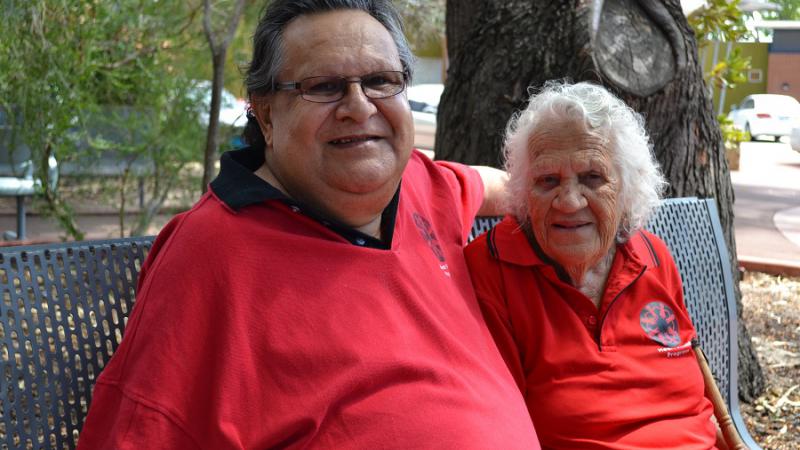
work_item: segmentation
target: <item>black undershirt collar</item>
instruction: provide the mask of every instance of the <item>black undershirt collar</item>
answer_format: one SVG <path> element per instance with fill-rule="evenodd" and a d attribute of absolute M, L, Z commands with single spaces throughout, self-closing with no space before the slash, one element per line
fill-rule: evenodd
<path fill-rule="evenodd" d="M 222 155 L 220 173 L 211 183 L 210 186 L 215 195 L 231 209 L 237 211 L 248 206 L 270 200 L 278 200 L 290 207 L 294 212 L 301 213 L 324 225 L 357 246 L 390 250 L 399 201 L 399 187 L 390 202 L 381 214 L 381 234 L 389 238 L 385 240 L 378 239 L 327 217 L 307 205 L 292 199 L 254 173 L 264 162 L 264 152 L 251 147 L 246 147 L 241 149 L 227 152 Z"/>

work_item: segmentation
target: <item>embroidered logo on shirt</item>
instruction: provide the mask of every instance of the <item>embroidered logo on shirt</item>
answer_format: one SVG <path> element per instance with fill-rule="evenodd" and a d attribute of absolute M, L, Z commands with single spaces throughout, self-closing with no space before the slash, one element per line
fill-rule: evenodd
<path fill-rule="evenodd" d="M 644 306 L 640 312 L 640 325 L 649 338 L 669 348 L 677 347 L 680 343 L 679 329 L 676 315 L 668 305 L 659 301 L 653 301 Z"/>
<path fill-rule="evenodd" d="M 439 244 L 430 222 L 422 216 L 415 212 L 413 215 L 415 225 L 416 225 L 423 239 L 424 239 L 439 262 L 439 267 L 447 277 L 451 276 L 448 270 L 449 268 L 446 262 L 443 250 Z"/>

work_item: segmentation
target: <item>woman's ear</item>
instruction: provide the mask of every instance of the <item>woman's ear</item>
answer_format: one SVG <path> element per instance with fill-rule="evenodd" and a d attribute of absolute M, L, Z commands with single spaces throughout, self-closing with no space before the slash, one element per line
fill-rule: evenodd
<path fill-rule="evenodd" d="M 260 128 L 266 144 L 266 148 L 269 149 L 272 147 L 273 139 L 273 128 L 271 120 L 271 109 L 269 103 L 263 98 L 253 100 L 252 109 Z"/>

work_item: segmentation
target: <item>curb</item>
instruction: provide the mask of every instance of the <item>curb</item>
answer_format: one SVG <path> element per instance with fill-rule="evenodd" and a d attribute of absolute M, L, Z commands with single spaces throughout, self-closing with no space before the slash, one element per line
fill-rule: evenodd
<path fill-rule="evenodd" d="M 800 260 L 796 261 L 792 261 L 746 256 L 738 256 L 738 263 L 741 268 L 748 271 L 762 272 L 767 274 L 788 277 L 800 277 Z"/>
<path fill-rule="evenodd" d="M 0 240 L 0 248 L 10 247 L 25 246 L 38 245 L 60 243 L 67 241 L 56 240 L 52 239 L 26 239 L 24 240 Z M 92 239 L 91 237 L 87 237 L 88 241 Z"/>

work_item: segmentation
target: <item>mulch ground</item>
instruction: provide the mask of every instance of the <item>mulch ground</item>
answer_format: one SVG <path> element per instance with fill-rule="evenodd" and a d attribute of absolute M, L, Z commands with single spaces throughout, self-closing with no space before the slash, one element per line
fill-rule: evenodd
<path fill-rule="evenodd" d="M 752 336 L 754 346 L 766 378 L 766 391 L 751 404 L 741 403 L 742 413 L 752 436 L 764 449 L 800 449 L 800 278 L 789 278 L 770 276 L 762 273 L 746 272 L 741 283 L 743 310 L 743 318 Z"/>

